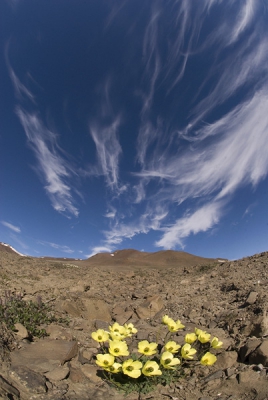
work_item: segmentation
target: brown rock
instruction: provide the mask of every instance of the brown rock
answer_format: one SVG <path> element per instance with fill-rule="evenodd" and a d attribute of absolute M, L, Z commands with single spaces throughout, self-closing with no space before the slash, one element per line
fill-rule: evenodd
<path fill-rule="evenodd" d="M 250 370 L 240 372 L 238 376 L 238 380 L 239 384 L 246 384 L 251 385 L 251 383 L 255 382 L 260 379 L 260 378 L 259 374 L 251 369 L 248 369 Z"/>
<path fill-rule="evenodd" d="M 17 367 L 12 367 L 10 371 L 10 375 L 11 379 L 26 389 L 31 393 L 38 394 L 47 392 L 46 391 L 46 379 L 40 374 L 24 366 L 15 366 Z"/>
<path fill-rule="evenodd" d="M 81 317 L 81 312 L 77 306 L 75 305 L 73 301 L 69 300 L 62 300 L 64 301 L 60 301 L 55 304 L 55 308 L 57 311 L 66 313 L 73 317 Z"/>
<path fill-rule="evenodd" d="M 81 349 L 81 351 L 79 351 L 78 359 L 81 364 L 85 364 L 90 363 L 90 361 L 94 355 L 95 353 L 94 351 L 84 350 L 86 349 Z"/>
<path fill-rule="evenodd" d="M 164 308 L 164 303 L 160 295 L 156 295 L 151 297 L 150 297 L 137 308 L 136 311 L 137 314 L 140 319 L 152 318 L 153 317 Z"/>
<path fill-rule="evenodd" d="M 70 371 L 68 367 L 66 366 L 61 366 L 57 367 L 53 370 L 45 374 L 46 378 L 51 381 L 60 381 L 64 379 L 68 376 Z"/>
<path fill-rule="evenodd" d="M 239 351 L 240 360 L 243 362 L 245 362 L 250 354 L 261 344 L 261 340 L 257 339 L 249 339 L 247 342 Z"/>
<path fill-rule="evenodd" d="M 204 380 L 205 383 L 215 380 L 222 379 L 220 378 L 224 377 L 224 372 L 222 370 L 218 370 L 218 371 L 212 373 L 205 377 Z"/>
<path fill-rule="evenodd" d="M 95 320 L 97 319 L 102 320 L 107 322 L 111 322 L 111 316 L 107 305 L 104 300 L 95 298 L 86 298 L 81 300 L 85 308 L 85 312 L 84 310 L 82 316 L 86 319 L 91 320 Z"/>
<path fill-rule="evenodd" d="M 120 324 L 122 325 L 126 323 L 127 323 L 128 320 L 132 317 L 133 313 L 133 311 L 127 311 L 121 314 L 118 314 L 116 317 L 116 321 Z"/>
<path fill-rule="evenodd" d="M 265 313 L 264 315 L 253 319 L 250 328 L 250 336 L 253 336 L 260 337 L 268 335 L 268 317 Z"/>
<path fill-rule="evenodd" d="M 258 295 L 258 292 L 253 291 L 251 292 L 250 292 L 246 300 L 245 304 L 247 305 L 251 305 L 255 303 L 257 299 Z"/>
<path fill-rule="evenodd" d="M 56 325 L 54 324 L 50 324 L 46 329 L 46 331 L 49 335 L 51 340 L 52 339 L 56 339 L 71 340 L 73 339 L 73 336 L 71 332 L 67 329 L 61 326 Z"/>
<path fill-rule="evenodd" d="M 261 364 L 266 367 L 268 367 L 268 340 L 265 340 L 254 352 L 250 354 L 249 359 L 249 363 L 252 364 Z"/>
<path fill-rule="evenodd" d="M 45 372 L 52 371 L 57 365 L 62 364 L 76 356 L 78 350 L 77 341 L 71 341 L 44 339 L 44 340 L 28 345 L 25 349 L 17 350 L 11 353 L 11 360 L 12 366 L 25 366 L 34 371 L 39 372 Z"/>
<path fill-rule="evenodd" d="M 87 290 L 85 289 L 89 287 L 83 284 L 78 284 L 78 285 L 71 287 L 70 287 L 69 291 L 73 293 L 75 292 L 80 293 L 82 293 L 86 291 Z"/>
<path fill-rule="evenodd" d="M 236 351 L 227 351 L 229 352 L 224 352 L 218 355 L 216 364 L 217 368 L 224 369 L 230 368 L 236 363 L 238 355 Z"/>
<path fill-rule="evenodd" d="M 18 389 L 17 389 L 12 385 L 5 379 L 0 375 L 0 398 L 6 399 L 4 398 L 18 400 L 20 396 L 20 393 Z"/>
<path fill-rule="evenodd" d="M 29 338 L 29 334 L 26 328 L 20 323 L 16 323 L 15 325 L 14 323 L 14 326 L 16 330 L 15 335 L 16 333 L 16 335 L 20 340 Z"/>
<path fill-rule="evenodd" d="M 85 376 L 79 368 L 77 368 L 71 367 L 70 370 L 69 379 L 74 383 L 81 383 L 85 380 Z"/>
<path fill-rule="evenodd" d="M 95 366 L 87 364 L 85 364 L 81 366 L 81 370 L 85 376 L 93 382 L 98 383 L 102 381 L 102 379 L 96 375 L 97 371 Z"/>

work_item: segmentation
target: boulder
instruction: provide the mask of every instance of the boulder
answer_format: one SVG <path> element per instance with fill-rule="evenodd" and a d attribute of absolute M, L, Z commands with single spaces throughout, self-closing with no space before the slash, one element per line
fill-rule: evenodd
<path fill-rule="evenodd" d="M 24 366 L 28 368 L 33 371 L 43 373 L 51 371 L 55 369 L 59 364 L 63 364 L 77 355 L 78 350 L 77 341 L 72 341 L 58 340 L 44 339 L 44 340 L 28 345 L 26 348 L 17 350 L 11 353 L 11 365 L 14 367 L 20 366 Z"/>
<path fill-rule="evenodd" d="M 145 302 L 144 302 L 138 307 L 136 309 L 137 316 L 141 319 L 145 319 L 154 317 L 154 316 L 164 308 L 164 303 L 162 297 L 158 295 L 154 295 L 154 296 L 147 298 Z"/>
<path fill-rule="evenodd" d="M 29 392 L 35 394 L 37 394 L 46 393 L 47 389 L 46 388 L 46 379 L 40 374 L 30 369 L 25 366 L 20 365 L 20 366 L 11 367 L 10 374 L 10 378 L 23 388 L 24 388 Z"/>
<path fill-rule="evenodd" d="M 83 317 L 88 320 L 101 320 L 107 322 L 111 322 L 111 316 L 107 305 L 105 301 L 101 299 L 93 298 L 83 298 L 85 299 L 81 299 L 84 307 L 84 311 L 82 313 Z"/>
<path fill-rule="evenodd" d="M 249 339 L 244 346 L 240 348 L 239 353 L 240 360 L 243 362 L 245 362 L 250 354 L 261 344 L 261 340 L 259 339 Z"/>
<path fill-rule="evenodd" d="M 221 369 L 225 369 L 230 368 L 235 365 L 238 355 L 236 351 L 227 351 L 229 352 L 224 352 L 218 355 L 217 358 L 217 362 L 216 364 L 217 368 Z"/>
<path fill-rule="evenodd" d="M 266 367 L 268 367 L 268 340 L 266 340 L 262 342 L 262 343 L 257 349 L 250 354 L 249 359 L 249 363 L 252 364 L 261 364 Z"/>
<path fill-rule="evenodd" d="M 251 305 L 255 303 L 258 297 L 258 292 L 253 291 L 251 292 L 250 292 L 246 300 L 245 304 L 247 305 Z"/>
<path fill-rule="evenodd" d="M 68 376 L 70 371 L 68 367 L 66 366 L 60 366 L 58 367 L 57 367 L 53 370 L 49 372 L 45 373 L 45 377 L 50 381 L 60 381 L 64 379 Z"/>
<path fill-rule="evenodd" d="M 16 329 L 15 333 L 18 339 L 22 340 L 25 339 L 29 338 L 29 334 L 26 328 L 20 323 L 15 323 L 17 324 L 14 324 L 15 329 Z"/>

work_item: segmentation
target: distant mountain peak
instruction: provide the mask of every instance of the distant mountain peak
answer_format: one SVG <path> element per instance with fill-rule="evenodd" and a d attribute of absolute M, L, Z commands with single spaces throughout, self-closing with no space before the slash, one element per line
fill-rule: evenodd
<path fill-rule="evenodd" d="M 10 245 L 2 242 L 0 242 L 0 251 L 5 251 L 11 253 L 12 253 L 12 252 L 17 254 L 21 256 L 25 256 L 25 255 L 19 252 L 14 248 Z"/>

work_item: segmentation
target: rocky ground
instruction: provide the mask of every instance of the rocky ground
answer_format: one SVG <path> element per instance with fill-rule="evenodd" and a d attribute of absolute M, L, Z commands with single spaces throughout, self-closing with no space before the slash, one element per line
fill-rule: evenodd
<path fill-rule="evenodd" d="M 153 340 L 164 313 L 175 319 L 180 319 L 185 326 L 186 332 L 190 332 L 196 327 L 206 330 L 224 342 L 223 349 L 218 350 L 218 360 L 213 366 L 198 368 L 187 377 L 168 387 L 159 387 L 148 395 L 128 395 L 127 400 L 145 399 L 168 400 L 268 400 L 268 273 L 268 252 L 236 261 L 210 261 L 193 265 L 185 261 L 161 265 L 159 258 L 156 267 L 123 261 L 117 265 L 113 256 L 113 263 L 88 264 L 73 260 L 54 260 L 23 257 L 11 251 L 2 251 L 0 269 L 0 298 L 5 298 L 7 289 L 13 295 L 21 293 L 24 301 L 35 301 L 39 295 L 44 303 L 49 304 L 57 317 L 68 318 L 69 324 L 57 322 L 44 326 L 49 336 L 39 339 L 35 337 L 30 338 L 24 327 L 18 325 L 16 334 L 7 329 L 4 321 L 0 325 L 0 399 L 43 400 L 90 400 L 123 399 L 124 397 L 101 380 L 94 358 L 98 350 L 96 342 L 91 339 L 91 332 L 99 328 L 106 328 L 115 320 L 120 323 L 133 322 L 138 329 L 137 338 Z M 180 332 L 173 337 L 179 344 L 183 339 L 185 332 Z"/>

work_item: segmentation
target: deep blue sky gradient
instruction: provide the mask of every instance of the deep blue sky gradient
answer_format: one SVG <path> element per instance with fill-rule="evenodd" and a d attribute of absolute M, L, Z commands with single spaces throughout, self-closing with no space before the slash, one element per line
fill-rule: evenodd
<path fill-rule="evenodd" d="M 1 4 L 0 60 L 1 80 L 0 105 L 0 241 L 10 244 L 22 253 L 37 256 L 48 255 L 62 257 L 84 258 L 99 252 L 127 248 L 149 251 L 168 249 L 182 250 L 202 256 L 234 259 L 268 250 L 268 17 L 268 0 L 119 0 L 82 1 L 66 0 L 3 0 Z"/>

